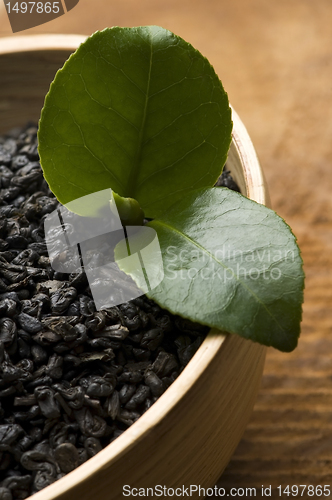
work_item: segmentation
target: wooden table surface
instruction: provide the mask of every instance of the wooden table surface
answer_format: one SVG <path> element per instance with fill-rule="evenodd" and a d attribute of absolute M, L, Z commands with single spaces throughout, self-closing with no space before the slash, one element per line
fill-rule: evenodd
<path fill-rule="evenodd" d="M 254 143 L 266 175 L 274 208 L 290 224 L 298 238 L 305 264 L 306 284 L 302 332 L 298 348 L 289 355 L 269 349 L 262 385 L 252 417 L 242 440 L 218 484 L 227 489 L 234 487 L 257 487 L 257 497 L 262 486 L 272 485 L 272 498 L 279 498 L 275 487 L 298 484 L 317 485 L 332 484 L 332 260 L 332 0 L 326 0 L 182 0 L 81 0 L 77 7 L 62 17 L 42 26 L 20 33 L 67 33 L 90 34 L 109 25 L 130 26 L 156 24 L 170 29 L 190 42 L 209 58 L 223 82 L 232 104 L 246 125 Z M 0 36 L 12 35 L 9 23 L 2 4 L 0 10 Z"/>

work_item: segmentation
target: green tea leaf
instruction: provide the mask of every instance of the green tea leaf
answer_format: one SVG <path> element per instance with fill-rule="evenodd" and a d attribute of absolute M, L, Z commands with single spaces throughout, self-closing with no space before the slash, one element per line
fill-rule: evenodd
<path fill-rule="evenodd" d="M 121 196 L 136 199 L 148 217 L 155 217 L 189 192 L 201 187 L 214 185 L 224 165 L 231 140 L 231 115 L 227 95 L 209 62 L 189 44 L 179 37 L 161 27 L 150 26 L 135 28 L 112 28 L 96 33 L 85 41 L 58 72 L 46 98 L 39 126 L 39 151 L 45 178 L 60 202 L 64 204 L 82 196 L 110 187 Z"/>
<path fill-rule="evenodd" d="M 135 199 L 129 198 L 124 198 L 118 195 L 117 193 L 113 192 L 113 196 L 121 221 L 123 225 L 138 225 L 142 226 L 144 221 L 144 213 L 139 205 Z"/>
<path fill-rule="evenodd" d="M 209 326 L 224 330 L 284 351 L 291 351 L 296 347 L 299 334 L 302 311 L 304 276 L 301 257 L 295 238 L 287 224 L 273 211 L 226 188 L 211 188 L 193 192 L 157 219 L 148 224 L 157 232 L 162 252 L 165 276 L 160 285 L 147 294 L 163 307 L 174 313 Z M 124 249 L 119 246 L 116 250 L 116 260 L 120 259 Z M 133 279 L 140 285 L 134 272 L 130 272 Z"/>

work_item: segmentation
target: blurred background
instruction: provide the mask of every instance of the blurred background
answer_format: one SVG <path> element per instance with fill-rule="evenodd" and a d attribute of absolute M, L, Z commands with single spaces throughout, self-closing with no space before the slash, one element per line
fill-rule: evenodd
<path fill-rule="evenodd" d="M 169 29 L 189 42 L 209 59 L 223 83 L 232 104 L 244 122 L 253 141 L 268 182 L 273 207 L 290 225 L 297 236 L 305 264 L 306 284 L 302 332 L 298 347 L 292 354 L 282 354 L 269 348 L 261 389 L 252 417 L 241 442 L 218 484 L 226 488 L 272 486 L 272 498 L 280 498 L 275 487 L 302 484 L 323 485 L 332 483 L 332 265 L 332 0 L 231 0 L 166 0 L 80 0 L 79 4 L 67 14 L 44 25 L 17 33 L 23 35 L 42 33 L 71 33 L 89 35 L 108 26 L 132 26 L 156 24 Z M 0 3 L 0 36 L 13 36 L 3 3 Z"/>

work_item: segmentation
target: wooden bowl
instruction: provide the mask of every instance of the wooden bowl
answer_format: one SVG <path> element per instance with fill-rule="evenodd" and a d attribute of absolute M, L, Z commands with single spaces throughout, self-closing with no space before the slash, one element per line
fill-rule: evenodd
<path fill-rule="evenodd" d="M 60 480 L 34 495 L 34 500 L 72 499 L 89 500 L 92 496 L 99 500 L 123 499 L 123 486 L 138 487 L 151 487 L 159 485 L 171 488 L 193 485 L 199 485 L 205 488 L 213 487 L 229 461 L 243 433 L 251 413 L 258 390 L 263 369 L 266 347 L 243 339 L 235 335 L 224 334 L 216 330 L 212 330 L 193 358 L 175 382 L 141 418 L 117 439 L 94 457 Z M 25 123 L 30 120 L 38 121 L 45 96 L 57 70 L 86 37 L 73 35 L 39 35 L 0 38 L 0 133 Z M 228 162 L 231 173 L 242 190 L 250 198 L 262 204 L 269 204 L 265 182 L 254 149 L 244 125 L 233 110 L 234 132 Z"/>

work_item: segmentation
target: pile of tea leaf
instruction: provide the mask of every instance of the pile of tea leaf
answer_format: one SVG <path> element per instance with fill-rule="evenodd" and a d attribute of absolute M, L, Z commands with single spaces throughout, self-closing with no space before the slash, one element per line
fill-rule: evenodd
<path fill-rule="evenodd" d="M 190 360 L 204 339 L 208 328 L 174 316 L 143 296 L 120 306 L 96 311 L 84 271 L 70 275 L 56 272 L 51 268 L 44 238 L 44 218 L 59 206 L 43 177 L 37 150 L 37 128 L 33 124 L 21 129 L 16 129 L 0 139 L 0 487 L 0 500 L 23 499 L 49 485 L 93 456 L 121 434 L 145 412 L 171 384 Z M 218 184 L 239 190 L 228 172 L 224 172 Z"/>

